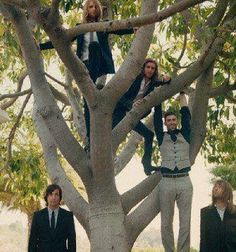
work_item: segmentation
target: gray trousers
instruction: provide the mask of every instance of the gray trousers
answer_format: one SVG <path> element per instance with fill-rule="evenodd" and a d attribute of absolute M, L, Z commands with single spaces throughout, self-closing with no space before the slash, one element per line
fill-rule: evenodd
<path fill-rule="evenodd" d="M 177 247 L 178 252 L 190 252 L 190 230 L 191 212 L 192 198 L 193 190 L 192 183 L 188 175 L 187 177 L 173 178 L 169 178 L 163 177 L 159 184 L 159 194 L 161 217 L 161 230 L 162 242 L 166 252 L 175 252 L 174 240 L 173 227 L 173 222 L 175 201 L 179 210 L 179 233 Z"/>

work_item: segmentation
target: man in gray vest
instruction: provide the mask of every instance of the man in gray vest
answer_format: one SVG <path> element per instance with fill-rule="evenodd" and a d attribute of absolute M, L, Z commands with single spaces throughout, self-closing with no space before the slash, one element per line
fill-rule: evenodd
<path fill-rule="evenodd" d="M 174 207 L 176 201 L 179 212 L 179 234 L 177 246 L 177 252 L 190 252 L 190 224 L 191 214 L 192 194 L 193 190 L 191 181 L 189 177 L 190 165 L 189 155 L 190 133 L 190 120 L 191 116 L 187 104 L 187 100 L 185 94 L 181 93 L 178 98 L 181 106 L 181 129 L 177 129 L 178 122 L 176 114 L 169 111 L 164 114 L 164 123 L 168 131 L 164 132 L 163 129 L 162 112 L 161 105 L 155 107 L 154 120 L 154 127 L 160 150 L 162 162 L 161 163 L 161 167 L 162 179 L 159 184 L 160 207 L 161 215 L 161 230 L 162 242 L 166 252 L 175 252 L 173 226 Z"/>

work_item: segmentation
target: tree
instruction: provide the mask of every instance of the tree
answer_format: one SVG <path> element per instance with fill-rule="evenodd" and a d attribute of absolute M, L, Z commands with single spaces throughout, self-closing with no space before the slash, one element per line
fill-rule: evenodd
<path fill-rule="evenodd" d="M 159 212 L 157 204 L 157 185 L 160 178 L 159 172 L 150 176 L 138 185 L 122 195 L 118 193 L 115 182 L 115 175 L 124 168 L 127 161 L 132 155 L 134 148 L 128 154 L 122 151 L 118 159 L 114 159 L 120 143 L 124 141 L 130 130 L 150 108 L 163 102 L 184 89 L 189 94 L 192 114 L 191 159 L 193 163 L 205 139 L 208 109 L 215 110 L 208 101 L 212 98 L 224 97 L 233 100 L 233 91 L 236 87 L 234 72 L 235 50 L 236 2 L 232 0 L 224 1 L 215 1 L 198 5 L 205 0 L 187 0 L 177 1 L 169 6 L 172 1 L 141 0 L 141 17 L 81 25 L 79 27 L 67 29 L 62 26 L 59 14 L 60 0 L 48 1 L 0 0 L 0 9 L 5 19 L 2 26 L 6 40 L 14 45 L 14 50 L 8 51 L 21 67 L 24 59 L 31 84 L 31 90 L 34 96 L 34 106 L 33 117 L 42 146 L 50 178 L 62 186 L 65 201 L 86 231 L 91 243 L 91 251 L 130 251 L 137 237 Z M 130 47 L 126 58 L 117 72 L 102 90 L 97 90 L 91 80 L 84 65 L 75 55 L 71 47 L 71 39 L 78 34 L 89 31 L 115 30 L 134 26 L 140 26 Z M 172 81 L 170 85 L 156 88 L 143 102 L 140 106 L 131 110 L 115 129 L 111 129 L 112 112 L 118 100 L 131 84 L 138 72 L 150 48 L 150 54 L 160 58 L 160 65 L 167 71 L 172 72 Z M 52 42 L 64 66 L 62 70 L 68 72 L 65 83 L 59 82 L 65 89 L 66 95 L 50 86 L 46 79 L 42 56 L 35 42 L 41 35 L 39 27 L 43 28 Z M 70 75 L 87 102 L 89 107 L 91 119 L 91 142 L 90 155 L 86 154 L 82 147 L 81 126 L 78 119 L 80 114 L 80 104 L 78 100 L 78 92 L 72 88 Z M 83 181 L 87 195 L 88 201 L 79 193 L 68 178 L 59 159 L 59 154 L 63 156 Z M 150 47 L 151 42 L 157 43 L 157 39 L 153 35 L 155 22 L 160 24 L 158 28 L 165 34 L 169 46 L 168 50 L 162 48 L 159 53 L 154 44 Z M 65 120 L 62 107 L 56 102 L 55 98 L 61 102 L 71 106 L 76 130 L 71 130 Z M 113 4 L 112 8 L 117 8 L 122 13 L 124 2 L 120 0 Z M 129 5 L 128 10 L 139 8 L 140 1 L 137 1 L 137 8 L 134 7 L 135 2 L 127 1 Z M 11 66 L 8 59 L 2 67 L 4 71 Z M 132 146 L 138 142 L 137 137 L 132 137 L 132 142 L 127 142 Z M 62 1 L 72 7 L 76 1 Z M 122 46 L 122 53 L 126 50 L 128 46 Z M 19 44 L 22 52 L 22 59 L 19 54 Z M 17 77 L 13 73 L 9 74 L 13 79 Z M 107 3 L 111 8 L 111 1 L 103 1 Z M 158 3 L 160 10 L 156 12 Z M 5 27 L 11 28 L 9 33 Z M 178 56 L 175 51 L 181 51 Z M 19 90 L 17 95 L 23 95 Z M 212 117 L 211 122 L 217 121 Z M 139 203 L 136 209 L 131 210 Z"/>

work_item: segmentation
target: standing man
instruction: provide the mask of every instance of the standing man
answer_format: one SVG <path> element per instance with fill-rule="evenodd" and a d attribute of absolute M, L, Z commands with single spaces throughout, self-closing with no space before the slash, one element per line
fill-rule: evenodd
<path fill-rule="evenodd" d="M 152 91 L 153 91 L 155 87 L 166 84 L 170 83 L 170 78 L 166 76 L 163 77 L 163 81 L 158 80 L 158 69 L 157 62 L 151 58 L 147 58 L 144 62 L 141 73 L 138 75 L 128 90 L 121 98 L 118 102 L 113 113 L 113 128 L 125 117 L 126 113 L 134 107 L 138 105 L 142 102 L 142 99 Z M 144 167 L 145 174 L 150 175 L 155 168 L 151 166 L 152 147 L 153 137 L 154 136 L 153 132 L 146 127 L 140 120 L 137 125 L 132 129 L 144 137 L 144 154 L 142 158 L 142 162 Z M 149 111 L 143 118 L 148 115 L 152 111 Z"/>
<path fill-rule="evenodd" d="M 56 184 L 52 184 L 47 187 L 44 199 L 45 199 L 47 207 L 41 210 L 34 213 L 31 228 L 28 247 L 28 252 L 76 252 L 76 238 L 74 222 L 73 216 L 72 212 L 67 211 L 59 207 L 62 196 L 62 191 L 60 187 Z"/>
<path fill-rule="evenodd" d="M 185 94 L 181 93 L 178 98 L 181 106 L 181 122 L 182 128 L 177 130 L 178 121 L 175 113 L 167 111 L 164 116 L 164 123 L 168 131 L 164 132 L 163 129 L 162 112 L 161 105 L 155 107 L 154 120 L 154 127 L 161 155 L 161 168 L 162 178 L 159 184 L 161 220 L 161 230 L 162 242 L 166 252 L 175 252 L 173 226 L 174 207 L 176 201 L 179 212 L 179 234 L 177 246 L 177 252 L 190 252 L 190 226 L 191 212 L 192 196 L 193 190 L 191 181 L 189 177 L 190 165 L 189 155 L 190 133 L 190 112 L 188 108 Z"/>
<path fill-rule="evenodd" d="M 200 245 L 200 252 L 236 252 L 236 206 L 233 205 L 233 196 L 232 189 L 231 185 L 227 182 L 223 180 L 217 180 L 214 185 L 212 191 L 212 203 L 211 205 L 201 209 Z"/>
<path fill-rule="evenodd" d="M 121 29 L 121 30 L 106 32 L 108 31 L 100 32 L 89 32 L 81 34 L 72 39 L 77 41 L 77 47 L 76 54 L 82 61 L 86 66 L 89 71 L 90 76 L 95 85 L 97 78 L 103 75 L 116 73 L 115 72 L 114 62 L 112 56 L 112 52 L 109 43 L 109 34 L 113 34 L 120 35 L 130 34 L 134 33 L 134 28 L 130 29 Z M 100 1 L 96 0 L 88 0 L 84 2 L 83 11 L 83 23 L 92 23 L 101 21 L 102 15 L 102 7 Z M 89 109 L 86 101 L 84 98 L 84 114 L 87 133 L 87 138 L 88 142 L 85 150 L 89 150 L 90 146 L 90 118 Z M 54 47 L 51 41 L 40 44 L 40 50 L 44 50 L 54 48 Z M 103 86 L 100 85 L 96 87 L 100 90 Z"/>

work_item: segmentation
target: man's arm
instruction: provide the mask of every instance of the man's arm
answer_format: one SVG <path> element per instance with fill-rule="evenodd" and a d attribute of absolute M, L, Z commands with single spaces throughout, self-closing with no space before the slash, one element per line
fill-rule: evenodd
<path fill-rule="evenodd" d="M 190 143 L 190 139 L 191 127 L 190 128 L 191 115 L 188 106 L 186 96 L 184 93 L 180 93 L 179 97 L 178 98 L 180 102 L 181 110 L 180 109 L 181 117 L 181 131 L 185 139 Z"/>
<path fill-rule="evenodd" d="M 169 76 L 165 75 L 163 75 L 162 80 L 156 80 L 154 84 L 155 87 L 162 86 L 170 83 L 171 82 L 171 78 Z"/>
<path fill-rule="evenodd" d="M 30 233 L 28 247 L 28 252 L 37 252 L 38 244 L 38 235 L 37 218 L 36 213 L 34 213 L 32 221 Z"/>
<path fill-rule="evenodd" d="M 158 143 L 159 147 L 162 143 L 164 134 L 163 128 L 162 113 L 162 108 L 161 104 L 157 106 L 154 109 L 154 128 L 156 136 Z"/>
<path fill-rule="evenodd" d="M 69 215 L 69 220 L 70 224 L 69 222 L 68 237 L 68 252 L 76 252 L 76 237 L 75 228 L 73 214 L 71 211 L 69 214 L 70 216 Z"/>

